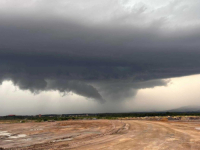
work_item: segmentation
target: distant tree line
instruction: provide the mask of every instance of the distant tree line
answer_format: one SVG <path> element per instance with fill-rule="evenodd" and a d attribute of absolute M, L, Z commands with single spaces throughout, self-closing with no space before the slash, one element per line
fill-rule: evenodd
<path fill-rule="evenodd" d="M 37 122 L 50 121 L 55 121 L 72 120 L 77 120 L 82 119 L 80 120 L 102 119 L 116 119 L 128 117 L 144 117 L 149 116 L 147 117 L 162 116 L 200 116 L 200 112 L 155 112 L 147 113 L 142 112 L 140 113 L 108 113 L 96 114 L 92 114 L 85 116 L 87 115 L 81 115 L 77 114 L 72 116 L 70 115 L 53 115 L 55 116 L 49 115 L 44 115 L 40 117 L 38 116 L 2 116 L 1 115 L 0 120 L 23 120 L 23 121 L 20 122 L 27 122 L 25 121 L 24 120 L 32 120 Z"/>

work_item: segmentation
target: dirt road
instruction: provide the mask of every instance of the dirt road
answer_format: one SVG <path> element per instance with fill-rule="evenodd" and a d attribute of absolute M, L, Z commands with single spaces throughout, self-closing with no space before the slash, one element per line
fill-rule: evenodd
<path fill-rule="evenodd" d="M 113 121 L 105 120 L 93 120 L 91 121 L 70 121 L 50 123 L 35 123 L 23 124 L 24 128 L 21 130 L 17 128 L 16 124 L 4 125 L 0 125 L 0 133 L 4 133 L 4 137 L 0 135 L 1 138 L 0 143 L 0 147 L 11 148 L 16 149 L 18 146 L 18 149 L 58 149 L 97 150 L 99 149 L 104 150 L 170 150 L 200 150 L 200 122 L 169 122 L 153 121 L 131 120 L 117 120 Z M 28 135 L 15 138 L 10 138 L 5 136 L 5 132 L 1 132 L 7 130 L 11 137 L 13 132 L 15 132 L 14 128 L 22 135 Z M 34 129 L 34 126 L 37 127 L 38 131 Z M 21 123 L 17 125 L 20 127 Z"/>
<path fill-rule="evenodd" d="M 79 149 L 102 149 L 123 150 L 121 149 L 128 150 L 163 150 L 199 150 L 200 148 L 200 133 L 199 129 L 200 123 L 193 123 L 167 122 L 145 121 L 123 121 L 130 126 L 127 132 L 108 136 L 111 138 L 109 142 L 103 142 L 95 143 L 92 145 L 84 146 Z"/>

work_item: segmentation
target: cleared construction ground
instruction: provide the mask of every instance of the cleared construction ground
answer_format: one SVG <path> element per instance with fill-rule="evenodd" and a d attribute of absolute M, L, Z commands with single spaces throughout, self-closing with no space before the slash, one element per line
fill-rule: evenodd
<path fill-rule="evenodd" d="M 34 123 L 16 123 L 12 124 L 8 123 L 4 123 L 0 124 L 0 149 L 12 149 L 25 150 L 27 149 L 40 150 L 66 149 L 95 150 L 101 149 L 106 150 L 158 150 L 162 149 L 163 150 L 200 150 L 200 122 L 189 122 L 167 121 L 158 121 L 136 120 L 78 120 L 76 121 L 66 121 Z"/>

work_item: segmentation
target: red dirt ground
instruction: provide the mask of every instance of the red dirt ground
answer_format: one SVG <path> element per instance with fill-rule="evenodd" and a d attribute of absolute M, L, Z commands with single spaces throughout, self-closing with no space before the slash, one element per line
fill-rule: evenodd
<path fill-rule="evenodd" d="M 79 120 L 77 121 L 47 122 L 39 123 L 24 123 L 4 124 L 0 124 L 0 147 L 7 149 L 11 149 L 26 150 L 28 149 L 39 150 L 67 149 L 94 150 L 102 149 L 109 150 L 161 150 L 159 149 L 168 150 L 188 150 L 200 150 L 200 122 L 180 122 L 156 121 L 134 120 Z"/>

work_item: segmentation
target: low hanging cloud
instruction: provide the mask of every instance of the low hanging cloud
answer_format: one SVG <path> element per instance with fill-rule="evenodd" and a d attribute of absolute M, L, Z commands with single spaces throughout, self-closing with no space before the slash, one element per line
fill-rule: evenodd
<path fill-rule="evenodd" d="M 73 81 L 69 80 L 61 80 L 57 79 L 53 80 L 45 80 L 44 78 L 38 77 L 37 76 L 33 77 L 34 76 L 24 74 L 14 75 L 9 75 L 7 74 L 5 78 L 1 78 L 0 80 L 1 84 L 4 80 L 11 80 L 16 87 L 17 85 L 20 89 L 24 90 L 28 90 L 36 94 L 42 91 L 56 91 L 56 90 L 64 94 L 63 95 L 66 93 L 72 92 L 86 97 L 89 98 L 95 99 L 102 103 L 103 102 L 105 101 L 96 89 L 92 86 L 81 81 L 76 81 L 78 80 Z"/>
<path fill-rule="evenodd" d="M 0 3 L 0 65 L 0 82 L 7 80 L 11 80 L 15 85 L 24 90 L 29 90 L 34 93 L 44 91 L 57 90 L 61 92 L 73 92 L 77 94 L 103 102 L 106 100 L 122 100 L 124 97 L 136 95 L 138 89 L 148 88 L 152 88 L 156 86 L 166 86 L 168 82 L 162 79 L 200 73 L 200 53 L 199 49 L 200 45 L 200 24 L 199 1 L 173 0 L 168 0 L 164 2 L 158 1 L 151 2 L 147 0 L 142 0 L 138 2 L 134 0 L 121 1 L 104 0 L 82 1 L 62 0 L 58 1 L 54 0 L 32 0 L 28 1 L 22 0 L 2 0 Z"/>
<path fill-rule="evenodd" d="M 157 86 L 167 86 L 170 81 L 171 80 L 164 80 L 159 79 L 155 80 L 145 81 L 131 82 L 130 80 L 128 81 L 119 81 L 121 80 L 116 81 L 99 83 L 95 86 L 99 87 L 98 89 L 102 94 L 103 96 L 107 98 L 107 100 L 114 101 L 119 101 L 124 100 L 128 98 L 132 97 L 136 95 L 138 90 L 140 89 L 153 88 Z"/>

